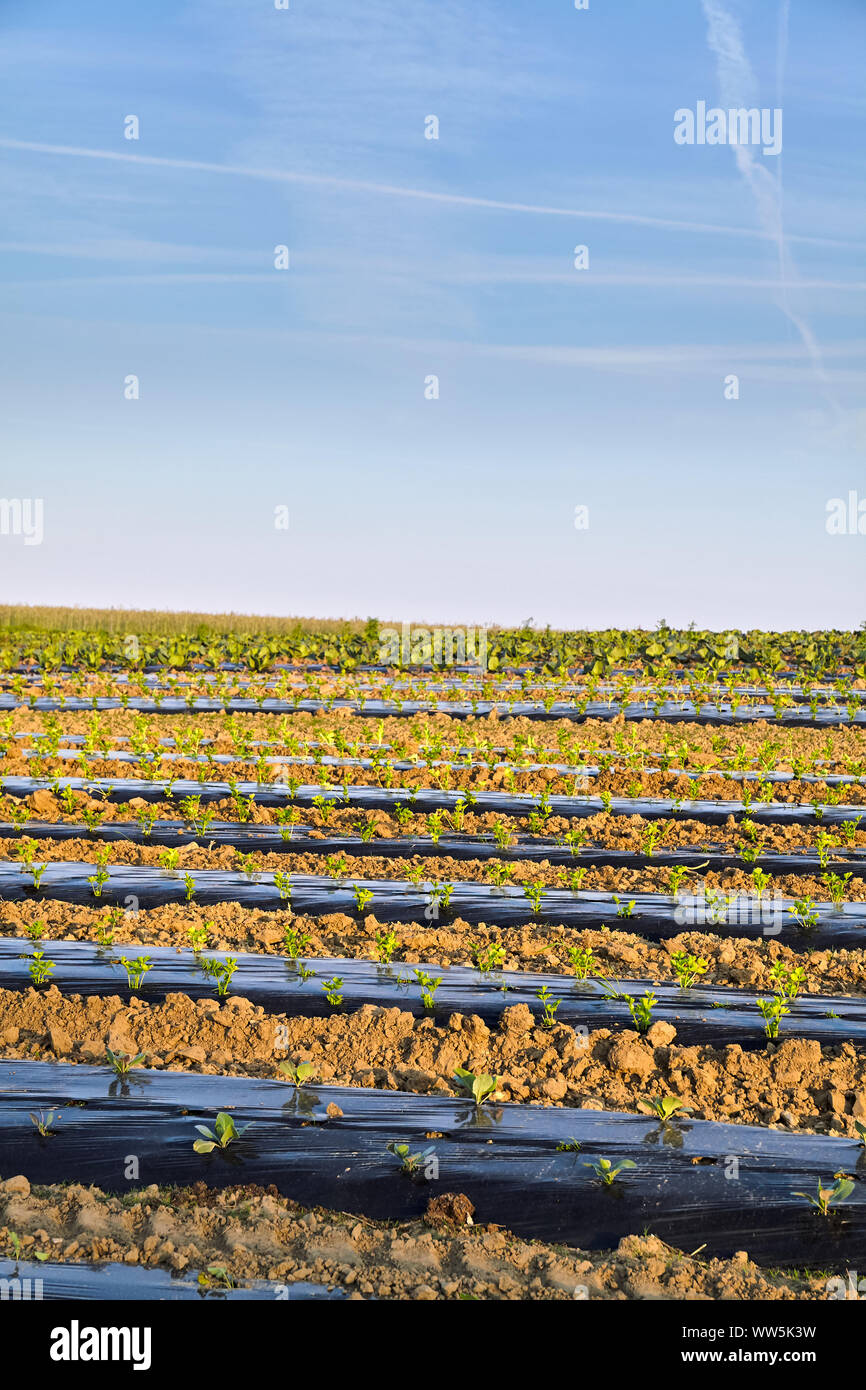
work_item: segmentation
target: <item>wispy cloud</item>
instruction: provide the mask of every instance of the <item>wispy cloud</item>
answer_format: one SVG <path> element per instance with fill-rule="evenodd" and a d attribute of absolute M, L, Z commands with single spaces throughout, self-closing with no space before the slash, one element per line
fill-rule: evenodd
<path fill-rule="evenodd" d="M 649 216 L 630 212 L 567 207 L 494 199 L 295 171 L 258 168 L 213 162 L 17 140 L 0 136 L 0 147 L 40 154 L 245 178 L 288 184 L 298 184 L 407 199 L 413 199 L 451 206 L 543 216 L 565 217 L 577 221 L 598 221 L 684 232 L 750 238 L 778 242 L 776 226 L 756 229 Z M 789 239 L 822 246 L 844 247 L 854 243 L 813 236 L 793 235 Z"/>

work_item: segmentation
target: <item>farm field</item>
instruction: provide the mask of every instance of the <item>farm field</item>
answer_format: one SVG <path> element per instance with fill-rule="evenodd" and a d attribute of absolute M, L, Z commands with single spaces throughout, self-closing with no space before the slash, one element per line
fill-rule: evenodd
<path fill-rule="evenodd" d="M 866 633 L 489 630 L 474 665 L 460 630 L 383 628 L 379 623 L 222 622 L 197 615 L 142 615 L 138 633 L 98 613 L 81 629 L 57 611 L 3 610 L 0 666 L 0 1277 L 41 1277 L 51 1296 L 159 1298 L 411 1300 L 821 1300 L 845 1296 L 847 1271 L 866 1267 Z"/>

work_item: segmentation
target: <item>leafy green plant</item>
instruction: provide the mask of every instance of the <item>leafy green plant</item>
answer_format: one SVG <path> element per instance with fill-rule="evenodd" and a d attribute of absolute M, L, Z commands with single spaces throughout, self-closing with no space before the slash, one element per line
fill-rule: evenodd
<path fill-rule="evenodd" d="M 374 948 L 376 956 L 380 963 L 385 965 L 390 964 L 398 944 L 397 936 L 393 930 L 375 932 L 374 940 Z"/>
<path fill-rule="evenodd" d="M 145 1054 L 141 1052 L 137 1054 L 114 1053 L 111 1049 L 106 1049 L 106 1058 L 112 1069 L 118 1077 L 125 1078 L 134 1067 L 144 1060 Z"/>
<path fill-rule="evenodd" d="M 668 1124 L 675 1115 L 691 1113 L 692 1108 L 679 1098 L 671 1096 L 666 1096 L 655 1098 L 643 1098 L 638 1101 L 640 1108 L 647 1111 L 664 1124 Z"/>
<path fill-rule="evenodd" d="M 476 969 L 484 974 L 500 970 L 506 958 L 506 950 L 501 944 L 491 943 L 485 946 L 480 943 L 469 942 L 471 956 Z"/>
<path fill-rule="evenodd" d="M 584 980 L 592 973 L 596 972 L 598 968 L 593 946 L 585 947 L 567 947 L 567 953 L 577 979 Z"/>
<path fill-rule="evenodd" d="M 562 1001 L 554 1000 L 549 987 L 545 984 L 536 992 L 536 996 L 543 1005 L 543 1013 L 540 1021 L 543 1027 L 551 1029 L 555 1026 L 556 1020 L 555 1015 Z"/>
<path fill-rule="evenodd" d="M 633 916 L 636 904 L 635 900 L 624 903 L 617 894 L 613 894 L 613 899 L 617 904 L 617 916 L 621 918 L 629 918 Z"/>
<path fill-rule="evenodd" d="M 434 1145 L 412 1154 L 410 1144 L 391 1140 L 386 1146 L 386 1150 L 395 1156 L 401 1164 L 401 1171 L 408 1175 L 414 1175 L 423 1169 L 435 1151 Z"/>
<path fill-rule="evenodd" d="M 311 1062 L 294 1063 L 290 1061 L 284 1061 L 279 1064 L 278 1070 L 288 1076 L 291 1081 L 296 1087 L 300 1088 L 317 1074 L 318 1069 L 315 1063 Z"/>
<path fill-rule="evenodd" d="M 322 987 L 324 991 L 327 1002 L 333 1007 L 339 1007 L 343 1001 L 342 987 L 344 982 L 342 977 L 335 976 L 330 980 L 324 981 Z"/>
<path fill-rule="evenodd" d="M 32 982 L 36 986 L 46 983 L 55 968 L 55 964 L 46 958 L 43 951 L 37 947 L 32 953 L 28 967 Z"/>
<path fill-rule="evenodd" d="M 823 1216 L 829 1217 L 833 1206 L 845 1201 L 854 1189 L 855 1183 L 846 1177 L 837 1177 L 833 1187 L 824 1187 L 819 1179 L 815 1196 L 803 1191 L 793 1191 L 792 1195 L 803 1197 L 809 1204 Z"/>
<path fill-rule="evenodd" d="M 58 1112 L 52 1110 L 47 1113 L 40 1111 L 38 1115 L 32 1112 L 30 1114 L 30 1118 L 37 1130 L 40 1136 L 44 1138 L 54 1134 L 52 1126 Z"/>
<path fill-rule="evenodd" d="M 814 908 L 814 904 L 811 899 L 796 899 L 793 905 L 788 910 L 789 914 L 793 916 L 801 928 L 805 930 L 811 929 L 818 925 L 819 917 Z"/>
<path fill-rule="evenodd" d="M 777 995 L 770 999 L 759 998 L 756 1002 L 764 1020 L 765 1035 L 770 1041 L 778 1038 L 781 1018 L 791 1012 L 790 1008 L 785 1004 L 783 997 Z"/>
<path fill-rule="evenodd" d="M 632 1160 L 624 1159 L 617 1164 L 613 1164 L 610 1160 L 603 1158 L 594 1163 L 587 1163 L 583 1166 L 591 1168 L 595 1173 L 604 1186 L 612 1186 L 620 1173 L 627 1169 L 632 1169 L 637 1166 Z"/>
<path fill-rule="evenodd" d="M 212 1131 L 206 1125 L 196 1124 L 194 1129 L 204 1137 L 193 1142 L 194 1152 L 204 1155 L 211 1153 L 216 1149 L 224 1150 L 239 1139 L 250 1125 L 237 1127 L 232 1116 L 226 1112 L 218 1112 Z"/>
<path fill-rule="evenodd" d="M 637 1032 L 641 1034 L 648 1032 L 652 1022 L 652 1012 L 658 998 L 651 991 L 647 991 L 640 998 L 630 995 L 626 995 L 626 1002 Z"/>
<path fill-rule="evenodd" d="M 422 969 L 415 969 L 414 974 L 417 982 L 422 988 L 421 1000 L 424 1008 L 432 1010 L 435 1006 L 435 994 L 442 981 L 442 976 L 435 979 Z"/>
<path fill-rule="evenodd" d="M 372 899 L 374 895 L 372 890 L 367 889 L 356 883 L 353 888 L 357 909 L 359 913 L 363 912 L 368 904 Z"/>
<path fill-rule="evenodd" d="M 142 955 L 133 960 L 129 960 L 125 957 L 120 958 L 119 964 L 123 965 L 126 971 L 129 988 L 134 991 L 139 990 L 145 975 L 152 967 L 152 962 L 149 956 Z"/>
<path fill-rule="evenodd" d="M 457 1067 L 454 1074 L 454 1081 L 460 1091 L 474 1101 L 477 1108 L 481 1107 L 500 1086 L 502 1078 L 488 1074 L 476 1074 L 467 1069 Z"/>
<path fill-rule="evenodd" d="M 309 934 L 304 932 L 300 929 L 287 924 L 284 929 L 284 945 L 289 959 L 293 961 L 306 954 L 311 938 Z"/>
<path fill-rule="evenodd" d="M 709 963 L 705 958 L 696 956 L 688 952 L 682 950 L 671 954 L 671 965 L 681 989 L 687 990 L 694 984 L 695 980 L 706 974 L 709 969 Z"/>
<path fill-rule="evenodd" d="M 197 953 L 206 947 L 208 938 L 208 932 L 206 926 L 195 924 L 188 927 L 187 932 L 191 947 Z"/>

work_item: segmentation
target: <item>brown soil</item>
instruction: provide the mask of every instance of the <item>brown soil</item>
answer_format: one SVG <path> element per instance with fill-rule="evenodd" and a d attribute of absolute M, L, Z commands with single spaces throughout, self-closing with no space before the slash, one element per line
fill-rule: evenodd
<path fill-rule="evenodd" d="M 478 1017 L 454 1013 L 444 1027 L 396 1008 L 367 1007 L 318 1019 L 268 1013 L 243 997 L 191 1000 L 183 994 L 169 995 L 163 1003 L 123 1002 L 117 997 L 63 995 L 53 986 L 46 990 L 0 991 L 0 1038 L 7 1058 L 100 1062 L 106 1051 L 145 1054 L 145 1066 L 228 1074 L 277 1077 L 279 1060 L 314 1061 L 321 1083 L 450 1095 L 458 1093 L 452 1079 L 458 1066 L 502 1079 L 494 1099 L 598 1109 L 637 1111 L 640 1097 L 674 1095 L 688 1103 L 697 1118 L 855 1135 L 855 1120 L 866 1121 L 866 1055 L 849 1043 L 832 1046 L 791 1038 L 748 1053 L 736 1044 L 720 1048 L 675 1045 L 676 1028 L 657 1021 L 644 1039 L 631 1030 L 596 1029 L 582 1040 L 569 1025 L 541 1028 L 525 1003 L 504 1009 L 498 1028 L 491 1029 Z"/>
<path fill-rule="evenodd" d="M 288 1284 L 302 1279 L 350 1290 L 352 1297 L 421 1300 L 472 1298 L 517 1300 L 608 1299 L 818 1299 L 826 1296 L 827 1272 L 762 1272 L 742 1251 L 730 1260 L 705 1260 L 679 1252 L 652 1235 L 623 1238 L 616 1251 L 588 1252 L 522 1239 L 476 1215 L 477 1225 L 451 1227 L 436 1220 L 394 1224 L 298 1206 L 272 1189 L 241 1187 L 213 1191 L 201 1184 L 189 1189 L 144 1188 L 119 1197 L 80 1184 L 35 1188 L 19 1174 L 0 1182 L 0 1249 L 7 1257 L 16 1254 L 11 1234 L 17 1235 L 24 1260 L 42 1252 L 54 1261 L 114 1261 L 191 1273 L 219 1265 L 235 1283 L 260 1278 Z"/>

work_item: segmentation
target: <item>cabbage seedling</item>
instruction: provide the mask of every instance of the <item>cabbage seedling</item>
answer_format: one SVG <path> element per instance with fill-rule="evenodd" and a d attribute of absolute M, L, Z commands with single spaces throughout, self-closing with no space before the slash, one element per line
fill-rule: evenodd
<path fill-rule="evenodd" d="M 110 1049 L 106 1049 L 106 1057 L 109 1064 L 118 1077 L 123 1078 L 127 1076 L 132 1068 L 144 1060 L 145 1054 L 141 1052 L 135 1055 L 119 1053 L 115 1053 Z"/>
<path fill-rule="evenodd" d="M 428 1161 L 435 1152 L 435 1146 L 430 1146 L 413 1154 L 409 1144 L 391 1140 L 386 1146 L 386 1150 L 394 1155 L 400 1162 L 402 1172 L 407 1175 L 413 1175 L 426 1167 Z"/>
<path fill-rule="evenodd" d="M 294 1086 L 299 1088 L 316 1075 L 318 1069 L 315 1063 L 309 1062 L 294 1063 L 290 1061 L 284 1061 L 279 1064 L 278 1070 L 288 1076 Z"/>
<path fill-rule="evenodd" d="M 226 1112 L 219 1112 L 216 1118 L 213 1131 L 204 1125 L 196 1124 L 195 1129 L 204 1137 L 193 1142 L 194 1151 L 200 1154 L 209 1154 L 218 1148 L 224 1150 L 241 1137 L 245 1130 L 249 1128 L 249 1124 L 237 1127 L 231 1115 Z"/>
<path fill-rule="evenodd" d="M 691 1113 L 692 1108 L 679 1098 L 670 1096 L 666 1096 L 658 1098 L 643 1098 L 638 1101 L 639 1106 L 653 1115 L 665 1125 L 678 1113 Z"/>
<path fill-rule="evenodd" d="M 597 1163 L 587 1163 L 583 1165 L 592 1168 L 604 1186 L 611 1186 L 622 1171 L 636 1167 L 635 1162 L 626 1158 L 615 1165 L 608 1159 L 600 1158 Z"/>
<path fill-rule="evenodd" d="M 30 1112 L 30 1118 L 42 1138 L 54 1135 L 52 1125 L 57 1115 L 57 1111 L 49 1111 L 46 1116 L 45 1112 L 40 1111 L 38 1115 Z"/>
<path fill-rule="evenodd" d="M 800 1191 L 791 1194 L 802 1197 L 824 1217 L 829 1217 L 832 1206 L 845 1201 L 854 1189 L 855 1183 L 848 1178 L 838 1177 L 833 1187 L 824 1187 L 818 1180 L 816 1196 Z"/>
<path fill-rule="evenodd" d="M 476 1107 L 480 1108 L 483 1104 L 500 1086 L 502 1078 L 487 1074 L 475 1074 L 466 1069 L 458 1067 L 454 1074 L 454 1080 L 459 1090 L 474 1100 Z"/>

